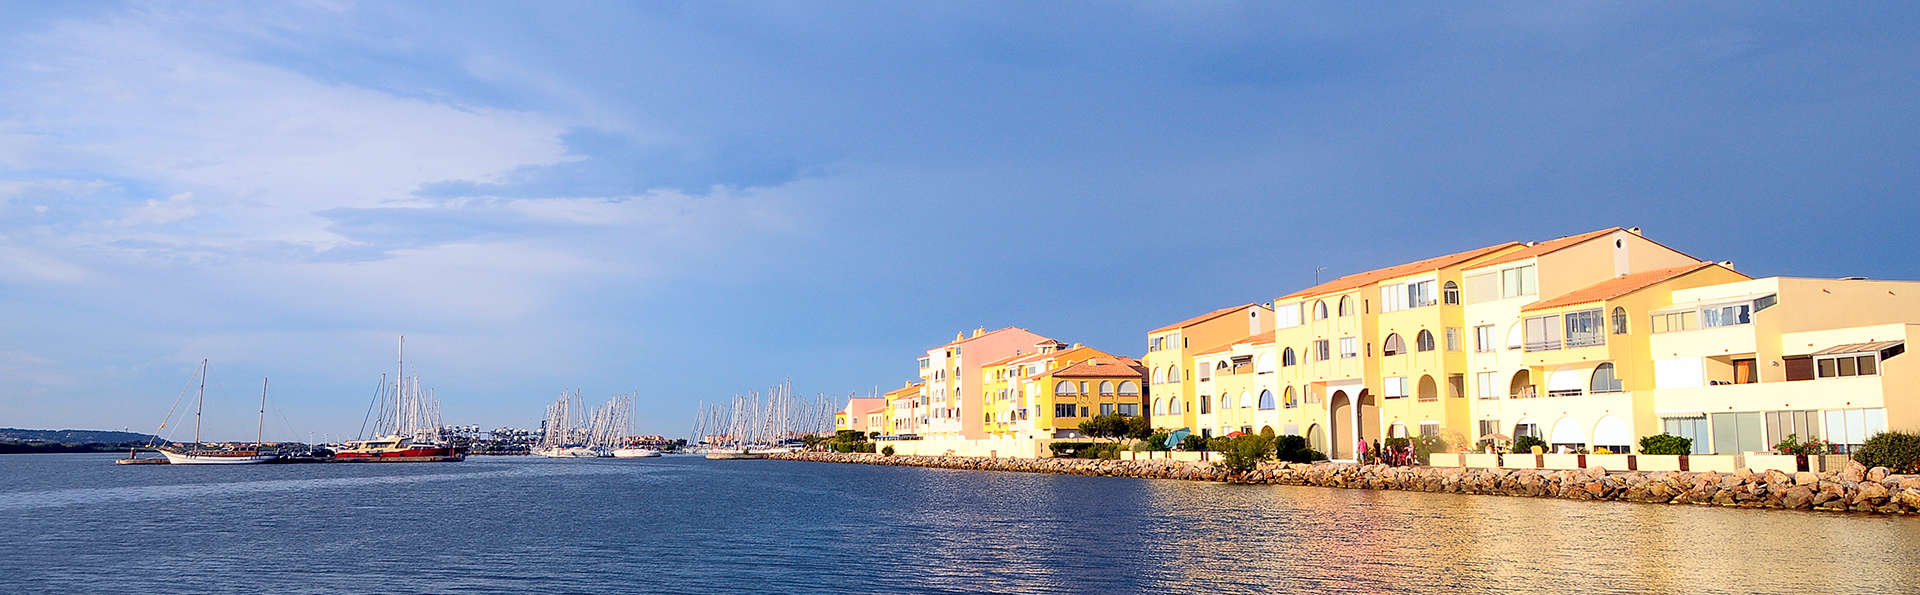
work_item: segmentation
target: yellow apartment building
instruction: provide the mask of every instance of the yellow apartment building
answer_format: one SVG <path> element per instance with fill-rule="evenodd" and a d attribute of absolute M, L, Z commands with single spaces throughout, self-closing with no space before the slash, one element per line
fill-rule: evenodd
<path fill-rule="evenodd" d="M 1464 312 L 1458 296 L 1462 269 L 1522 249 L 1521 243 L 1504 243 L 1350 275 L 1277 298 L 1273 303 L 1277 351 L 1276 390 L 1281 400 L 1279 433 L 1290 425 L 1301 428 L 1311 445 L 1337 459 L 1352 458 L 1358 441 L 1419 432 L 1435 435 L 1458 427 L 1469 417 L 1463 400 L 1445 396 L 1464 393 L 1465 354 L 1456 348 L 1464 345 Z M 1297 407 L 1284 407 L 1291 394 Z M 1324 410 L 1324 418 L 1310 416 Z"/>
<path fill-rule="evenodd" d="M 1213 311 L 1149 331 L 1147 351 L 1141 363 L 1148 368 L 1150 387 L 1147 394 L 1164 399 L 1163 413 L 1151 413 L 1152 424 L 1157 429 L 1169 430 L 1188 429 L 1200 434 L 1197 416 L 1196 386 L 1191 354 L 1197 349 L 1210 349 L 1265 332 L 1272 329 L 1272 308 L 1259 304 L 1247 304 Z"/>
<path fill-rule="evenodd" d="M 1107 356 L 1105 352 L 1079 345 L 1070 346 L 1051 339 L 1043 339 L 1021 353 L 982 365 L 981 383 L 987 395 L 983 405 L 986 438 L 1013 438 L 1032 433 L 1040 391 L 1029 383 L 1049 371 L 1097 356 Z"/>
<path fill-rule="evenodd" d="M 1468 265 L 1461 270 L 1465 320 L 1465 344 L 1468 348 L 1466 378 L 1471 427 L 1466 434 L 1474 439 L 1494 433 L 1514 437 L 1526 434 L 1546 439 L 1551 424 L 1574 413 L 1567 406 L 1579 401 L 1562 398 L 1547 399 L 1542 374 L 1527 357 L 1523 309 L 1543 300 L 1563 296 L 1619 277 L 1656 270 L 1700 265 L 1700 260 L 1642 236 L 1638 228 L 1613 227 L 1537 243 Z M 1619 417 L 1621 423 L 1631 427 L 1630 421 Z M 1630 412 L 1610 411 L 1629 417 Z"/>
<path fill-rule="evenodd" d="M 902 387 L 886 393 L 882 396 L 886 402 L 885 420 L 881 428 L 882 435 L 893 436 L 911 436 L 918 435 L 919 428 L 926 422 L 923 411 L 926 404 L 925 383 L 908 382 Z"/>
<path fill-rule="evenodd" d="M 1674 291 L 1749 279 L 1723 265 L 1707 262 L 1626 274 L 1522 307 L 1522 360 L 1528 389 L 1485 410 L 1498 412 L 1501 427 L 1522 427 L 1521 433 L 1538 432 L 1556 452 L 1605 449 L 1617 453 L 1629 452 L 1639 436 L 1659 433 L 1650 391 L 1655 381 L 1647 325 L 1632 324 L 1632 320 L 1671 303 Z"/>

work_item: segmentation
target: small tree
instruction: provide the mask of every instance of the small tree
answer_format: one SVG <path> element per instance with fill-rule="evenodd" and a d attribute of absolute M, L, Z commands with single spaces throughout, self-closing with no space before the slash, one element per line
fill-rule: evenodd
<path fill-rule="evenodd" d="M 894 456 L 896 451 L 893 445 L 889 445 L 881 448 L 881 453 L 883 456 L 890 457 Z"/>
<path fill-rule="evenodd" d="M 1127 427 L 1126 436 L 1136 439 L 1144 439 L 1148 438 L 1154 434 L 1150 419 L 1144 416 L 1123 416 Z"/>
<path fill-rule="evenodd" d="M 1221 446 L 1224 446 L 1220 465 L 1227 470 L 1236 474 L 1241 474 L 1255 469 L 1260 463 L 1273 457 L 1274 438 L 1257 435 L 1248 435 L 1227 439 L 1222 439 Z"/>
<path fill-rule="evenodd" d="M 1642 437 L 1639 442 L 1641 454 L 1652 455 L 1686 455 L 1692 452 L 1692 439 L 1663 433 Z"/>

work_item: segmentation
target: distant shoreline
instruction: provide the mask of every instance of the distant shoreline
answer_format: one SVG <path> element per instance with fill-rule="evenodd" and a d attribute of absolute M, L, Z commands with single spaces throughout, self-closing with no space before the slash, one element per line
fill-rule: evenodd
<path fill-rule="evenodd" d="M 145 448 L 144 444 L 65 443 L 43 442 L 26 442 L 9 441 L 0 443 L 0 454 L 63 454 L 86 453 L 105 453 L 124 452 L 130 449 Z"/>

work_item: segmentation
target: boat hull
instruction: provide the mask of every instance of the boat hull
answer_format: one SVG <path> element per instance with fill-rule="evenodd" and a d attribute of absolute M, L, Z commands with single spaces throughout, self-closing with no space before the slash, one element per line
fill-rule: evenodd
<path fill-rule="evenodd" d="M 255 453 L 251 454 L 203 453 L 160 451 L 166 458 L 169 464 L 183 465 L 234 464 L 258 464 L 273 460 L 274 456 Z"/>
<path fill-rule="evenodd" d="M 767 458 L 767 454 L 763 453 L 718 452 L 709 452 L 704 457 L 710 460 L 757 460 Z"/>
<path fill-rule="evenodd" d="M 638 448 L 623 448 L 612 451 L 613 456 L 617 458 L 653 458 L 662 456 L 660 452 L 652 449 Z"/>
<path fill-rule="evenodd" d="M 465 460 L 465 453 L 463 449 L 451 446 L 441 446 L 416 445 L 394 448 L 380 447 L 351 449 L 338 451 L 334 454 L 333 462 L 397 463 L 412 462 L 457 462 Z"/>

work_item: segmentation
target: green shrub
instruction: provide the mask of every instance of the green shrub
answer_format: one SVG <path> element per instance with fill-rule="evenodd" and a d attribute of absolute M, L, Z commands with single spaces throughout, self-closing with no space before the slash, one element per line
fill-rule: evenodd
<path fill-rule="evenodd" d="M 876 452 L 876 447 L 875 443 L 868 441 L 865 441 L 857 443 L 857 452 L 866 453 L 872 453 Z"/>
<path fill-rule="evenodd" d="M 1524 435 L 1516 437 L 1512 444 L 1511 452 L 1521 454 L 1528 454 L 1532 453 L 1532 447 L 1537 446 L 1541 447 L 1542 452 L 1552 452 L 1551 445 L 1540 438 L 1528 435 Z"/>
<path fill-rule="evenodd" d="M 1297 435 L 1284 435 L 1274 439 L 1275 458 L 1282 461 L 1292 463 L 1307 463 L 1326 459 L 1325 455 L 1308 447 L 1308 443 L 1305 438 Z"/>
<path fill-rule="evenodd" d="M 1078 452 L 1092 447 L 1094 443 L 1090 442 L 1063 442 L 1058 441 L 1049 443 L 1048 448 L 1054 457 L 1073 457 Z"/>
<path fill-rule="evenodd" d="M 1274 457 L 1274 438 L 1257 435 L 1250 435 L 1231 438 L 1220 438 L 1222 458 L 1220 465 L 1227 470 L 1236 473 L 1243 473 L 1254 469 L 1262 462 Z"/>
<path fill-rule="evenodd" d="M 1136 444 L 1135 451 L 1165 451 L 1171 449 L 1167 443 L 1169 438 L 1168 432 L 1162 431 L 1151 433 L 1142 441 Z M 1140 447 L 1144 444 L 1144 448 Z"/>
<path fill-rule="evenodd" d="M 1692 439 L 1663 433 L 1655 435 L 1645 436 L 1639 440 L 1640 454 L 1655 455 L 1686 455 L 1692 452 Z"/>
<path fill-rule="evenodd" d="M 893 445 L 889 445 L 882 448 L 881 452 L 884 456 L 891 457 L 895 455 L 895 449 Z"/>
<path fill-rule="evenodd" d="M 1854 455 L 1854 460 L 1868 467 L 1886 467 L 1894 473 L 1903 474 L 1911 474 L 1920 473 L 1920 434 L 1904 432 L 1884 432 L 1871 437 Z"/>
<path fill-rule="evenodd" d="M 845 442 L 831 442 L 830 445 L 834 452 L 841 453 L 849 453 L 854 451 L 854 447 L 853 443 Z"/>
<path fill-rule="evenodd" d="M 1125 436 L 1135 439 L 1144 439 L 1150 437 L 1155 433 L 1152 427 L 1151 420 L 1145 416 L 1126 416 L 1127 429 Z"/>
<path fill-rule="evenodd" d="M 1180 441 L 1179 448 L 1186 451 L 1201 451 L 1208 450 L 1208 439 L 1198 434 L 1189 434 Z"/>

